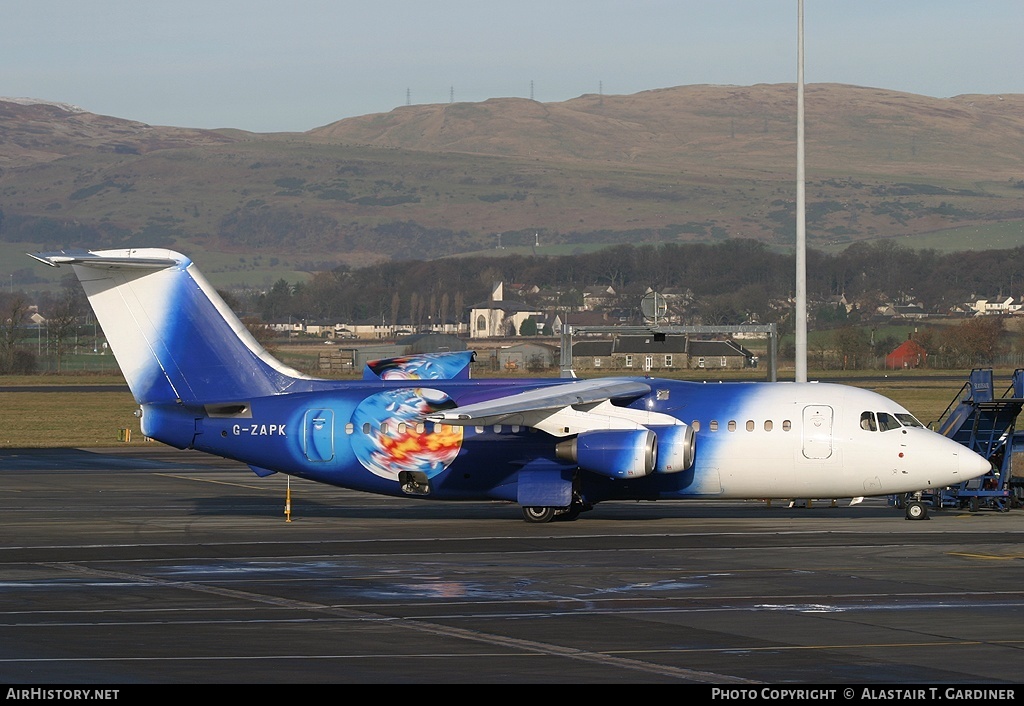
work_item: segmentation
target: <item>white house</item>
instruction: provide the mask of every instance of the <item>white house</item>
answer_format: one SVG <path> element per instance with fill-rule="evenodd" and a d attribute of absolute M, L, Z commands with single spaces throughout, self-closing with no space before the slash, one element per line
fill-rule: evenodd
<path fill-rule="evenodd" d="M 474 305 L 470 309 L 470 338 L 484 338 L 517 336 L 524 321 L 533 316 L 539 316 L 544 313 L 539 309 L 516 302 L 503 302 L 503 288 L 501 283 L 496 283 L 492 290 L 491 300 Z"/>
<path fill-rule="evenodd" d="M 1000 315 L 1011 314 L 1021 310 L 1022 304 L 1014 304 L 1014 297 L 1006 297 L 1000 300 L 979 299 L 973 303 L 968 303 L 968 307 L 977 315 Z"/>

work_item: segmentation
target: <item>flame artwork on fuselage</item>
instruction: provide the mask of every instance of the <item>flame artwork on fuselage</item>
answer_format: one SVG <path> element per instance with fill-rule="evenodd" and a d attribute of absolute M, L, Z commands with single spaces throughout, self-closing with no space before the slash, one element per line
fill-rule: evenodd
<path fill-rule="evenodd" d="M 443 392 L 428 388 L 402 388 L 373 394 L 360 402 L 353 414 L 352 449 L 359 461 L 366 469 L 383 478 L 397 481 L 401 471 L 418 471 L 431 478 L 451 464 L 459 453 L 463 437 L 463 428 L 451 425 L 438 425 L 438 430 L 427 433 L 423 419 L 425 415 L 454 407 L 454 402 Z"/>

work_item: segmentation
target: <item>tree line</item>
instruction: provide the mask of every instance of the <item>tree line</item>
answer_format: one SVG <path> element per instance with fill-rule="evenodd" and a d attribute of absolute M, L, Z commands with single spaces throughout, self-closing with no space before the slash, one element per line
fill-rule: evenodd
<path fill-rule="evenodd" d="M 464 320 L 468 307 L 488 299 L 494 282 L 533 285 L 554 294 L 557 306 L 572 307 L 581 304 L 583 291 L 594 286 L 614 288 L 623 307 L 636 309 L 648 288 L 658 291 L 677 289 L 690 292 L 685 324 L 739 324 L 750 320 L 778 324 L 781 332 L 790 331 L 795 261 L 793 252 L 782 252 L 757 240 L 733 239 L 715 243 L 620 245 L 594 252 L 560 256 L 514 255 L 395 261 L 354 269 L 344 266 L 316 273 L 307 281 L 291 283 L 281 278 L 266 291 L 246 290 L 222 292 L 233 309 L 249 321 L 302 320 L 328 322 L 377 321 L 418 325 L 431 321 Z M 833 329 L 829 344 L 811 352 L 821 367 L 856 367 L 898 341 L 869 341 L 867 331 L 855 325 L 871 317 L 880 304 L 917 302 L 933 313 L 982 297 L 1013 296 L 1024 284 L 1024 248 L 948 253 L 906 248 L 891 240 L 854 243 L 835 255 L 810 248 L 807 255 L 807 286 L 811 329 Z M 89 310 L 76 280 L 69 273 L 58 293 L 43 293 L 32 302 L 24 291 L 0 294 L 0 372 L 29 372 L 33 365 L 30 353 L 18 346 L 33 303 L 47 320 L 48 344 L 59 360 Z M 942 338 L 925 341 L 931 349 L 966 365 L 997 355 L 1005 343 L 991 322 L 967 322 L 942 333 Z M 850 313 L 828 302 L 840 294 L 854 306 Z"/>
<path fill-rule="evenodd" d="M 343 267 L 315 274 L 308 282 L 290 283 L 282 279 L 265 292 L 236 293 L 235 304 L 270 321 L 285 318 L 349 321 L 415 319 L 417 314 L 443 319 L 462 317 L 463 307 L 488 299 L 494 282 L 504 282 L 506 293 L 514 282 L 556 292 L 562 306 L 578 305 L 583 289 L 594 286 L 612 286 L 624 305 L 638 307 L 645 290 L 687 289 L 693 296 L 686 324 L 736 324 L 753 319 L 781 324 L 788 318 L 795 277 L 795 256 L 754 240 L 733 239 L 711 244 L 618 245 L 595 252 L 560 256 L 514 255 L 395 261 L 357 269 Z M 855 305 L 854 316 L 869 316 L 882 304 L 919 302 L 928 312 L 941 312 L 980 297 L 1010 296 L 1024 287 L 1024 248 L 949 253 L 905 248 L 891 240 L 855 243 L 835 255 L 812 249 L 807 252 L 807 299 L 817 308 L 839 294 Z M 850 321 L 823 309 L 811 312 L 819 326 L 840 326 Z"/>

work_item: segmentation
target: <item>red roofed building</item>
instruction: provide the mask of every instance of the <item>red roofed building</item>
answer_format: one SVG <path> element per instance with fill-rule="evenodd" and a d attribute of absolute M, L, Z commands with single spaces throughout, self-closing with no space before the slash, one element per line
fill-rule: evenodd
<path fill-rule="evenodd" d="M 916 368 L 924 365 L 927 360 L 927 352 L 922 346 L 912 339 L 908 339 L 886 356 L 886 369 L 895 369 Z"/>

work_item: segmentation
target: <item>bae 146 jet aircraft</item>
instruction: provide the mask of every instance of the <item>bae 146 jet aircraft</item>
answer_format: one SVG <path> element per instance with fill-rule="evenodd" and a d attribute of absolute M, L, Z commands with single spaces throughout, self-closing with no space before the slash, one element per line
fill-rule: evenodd
<path fill-rule="evenodd" d="M 162 248 L 31 254 L 49 266 L 73 266 L 139 407 L 142 434 L 164 443 L 242 461 L 260 476 L 278 472 L 346 488 L 390 496 L 445 500 L 494 500 L 519 504 L 526 522 L 572 520 L 601 501 L 788 498 L 854 498 L 908 493 L 955 485 L 988 472 L 991 463 L 964 446 L 926 428 L 903 407 L 871 391 L 834 384 L 773 382 L 702 383 L 641 377 L 506 379 L 470 379 L 471 352 L 418 355 L 369 363 L 360 382 L 313 378 L 281 364 L 258 343 L 187 256 Z M 924 504 L 908 502 L 907 518 L 927 518 Z"/>

